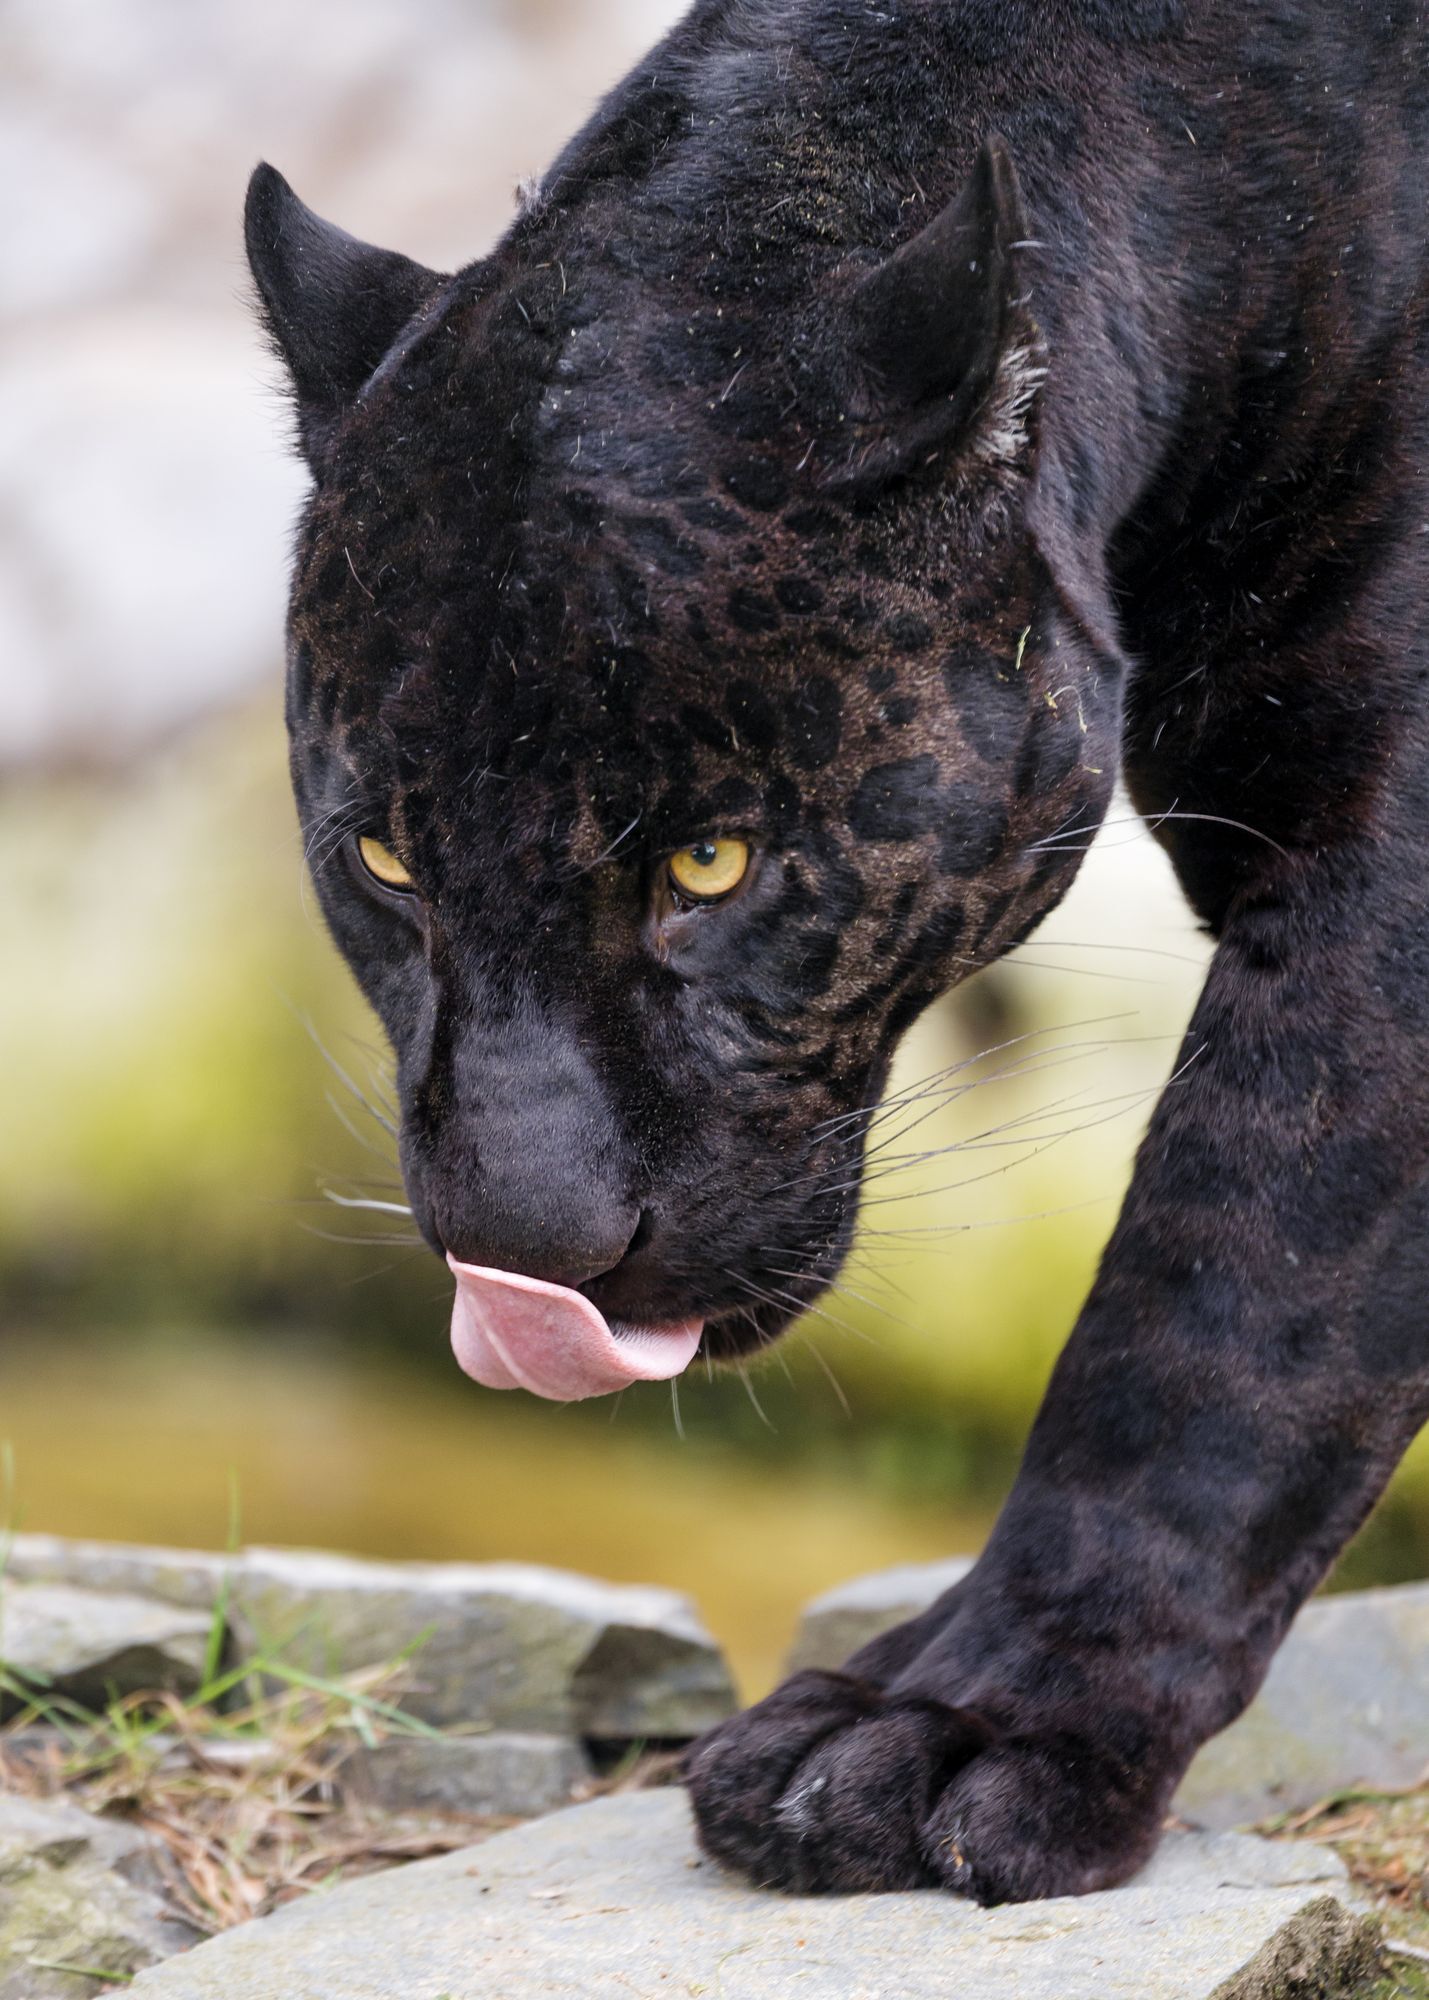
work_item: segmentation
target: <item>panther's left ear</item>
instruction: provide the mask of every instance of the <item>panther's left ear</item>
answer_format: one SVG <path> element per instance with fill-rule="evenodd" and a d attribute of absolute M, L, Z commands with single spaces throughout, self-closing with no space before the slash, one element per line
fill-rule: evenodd
<path fill-rule="evenodd" d="M 331 431 L 412 317 L 447 280 L 402 255 L 365 244 L 317 216 L 301 202 L 282 175 L 263 162 L 250 178 L 245 207 L 245 243 L 267 330 L 293 381 L 302 451 L 316 471 Z"/>
<path fill-rule="evenodd" d="M 839 486 L 871 487 L 914 469 L 974 432 L 1003 376 L 1013 410 L 991 412 L 999 422 L 983 456 L 1010 455 L 1025 436 L 1025 412 L 1041 373 L 1038 333 L 1019 291 L 1018 267 L 1027 229 L 1016 170 L 1004 140 L 987 136 L 964 187 L 927 226 L 860 281 L 843 308 L 849 451 L 825 476 Z"/>

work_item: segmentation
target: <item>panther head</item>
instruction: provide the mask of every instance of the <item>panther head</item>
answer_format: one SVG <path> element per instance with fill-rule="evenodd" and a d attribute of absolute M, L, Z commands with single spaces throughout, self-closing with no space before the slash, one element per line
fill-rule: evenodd
<path fill-rule="evenodd" d="M 313 474 L 292 576 L 287 707 L 292 775 L 317 889 L 335 939 L 384 1023 L 397 1057 L 402 1171 L 423 1236 L 458 1269 L 457 1354 L 482 1380 L 568 1399 L 769 1344 L 838 1273 L 856 1218 L 865 1133 L 899 1035 L 935 995 L 1022 936 L 1064 888 L 1077 858 L 1047 837 L 1098 819 L 1113 778 L 1119 683 L 1039 518 L 1041 338 L 1021 290 L 1025 221 L 1009 154 L 989 139 L 922 229 L 830 183 L 771 217 L 763 178 L 729 163 L 716 199 L 677 144 L 613 161 L 596 136 L 572 148 L 493 254 L 450 278 L 356 241 L 313 215 L 266 165 L 250 184 L 246 239 L 265 319 L 291 378 L 301 447 Z"/>

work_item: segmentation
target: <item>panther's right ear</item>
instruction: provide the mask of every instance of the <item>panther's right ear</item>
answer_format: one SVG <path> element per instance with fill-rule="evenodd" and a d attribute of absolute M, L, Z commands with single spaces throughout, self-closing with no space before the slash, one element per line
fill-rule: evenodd
<path fill-rule="evenodd" d="M 1042 375 L 1041 337 L 1022 294 L 1018 255 L 1030 246 L 1017 172 L 1006 143 L 994 133 L 984 140 L 962 189 L 925 227 L 861 279 L 842 305 L 845 409 L 842 449 L 825 473 L 825 484 L 864 492 L 977 443 L 976 459 L 988 465 L 1015 460 L 1027 440 L 1030 408 Z"/>
<path fill-rule="evenodd" d="M 447 280 L 399 254 L 364 244 L 308 210 L 279 173 L 264 162 L 251 175 L 245 206 L 245 242 L 266 328 L 292 379 L 303 455 L 316 468 L 333 425 L 352 402 L 414 314 Z"/>

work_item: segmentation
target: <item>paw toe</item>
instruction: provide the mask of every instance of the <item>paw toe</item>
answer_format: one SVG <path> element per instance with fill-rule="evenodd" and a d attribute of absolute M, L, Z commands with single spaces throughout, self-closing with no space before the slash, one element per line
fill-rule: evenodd
<path fill-rule="evenodd" d="M 826 1740 L 805 1759 L 775 1807 L 781 1886 L 807 1893 L 887 1892 L 925 1886 L 934 1881 L 922 1851 L 921 1827 L 951 1772 L 987 1740 L 977 1720 L 930 1701 L 885 1710 Z"/>
<path fill-rule="evenodd" d="M 864 1720 L 878 1704 L 878 1691 L 845 1676 L 809 1670 L 793 1677 L 770 1696 L 701 1739 L 687 1755 L 684 1773 L 691 1795 L 701 1842 L 711 1857 L 749 1876 L 757 1884 L 775 1887 L 783 1878 L 782 1839 L 775 1809 L 807 1756 L 825 1739 Z"/>
<path fill-rule="evenodd" d="M 1074 1747 L 1011 1743 L 989 1749 L 954 1777 L 922 1824 L 920 1848 L 931 1879 L 986 1906 L 1087 1893 L 1117 1885 L 1143 1864 L 1154 1847 L 1163 1811 L 1158 1789 L 1142 1786 L 1115 1772 L 1091 1752 Z"/>
<path fill-rule="evenodd" d="M 877 1690 L 843 1676 L 806 1672 L 696 1745 L 685 1766 L 701 1840 L 708 1854 L 760 1884 L 805 1893 L 889 1891 L 923 1886 L 936 1879 L 923 1855 L 922 1830 L 941 1790 L 960 1765 L 987 1745 L 990 1732 L 978 1718 L 922 1697 L 888 1704 Z"/>

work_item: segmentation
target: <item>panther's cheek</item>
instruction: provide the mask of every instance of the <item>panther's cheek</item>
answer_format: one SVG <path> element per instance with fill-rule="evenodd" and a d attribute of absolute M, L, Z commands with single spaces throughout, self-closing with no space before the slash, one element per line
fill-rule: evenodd
<path fill-rule="evenodd" d="M 549 1400 L 567 1403 L 617 1391 L 639 1380 L 667 1380 L 683 1372 L 698 1351 L 704 1323 L 698 1319 L 660 1327 L 611 1326 L 589 1299 L 570 1289 L 517 1274 L 463 1264 L 447 1257 L 457 1282 L 451 1329 L 453 1352 L 461 1369 L 489 1389 L 523 1388 Z"/>

